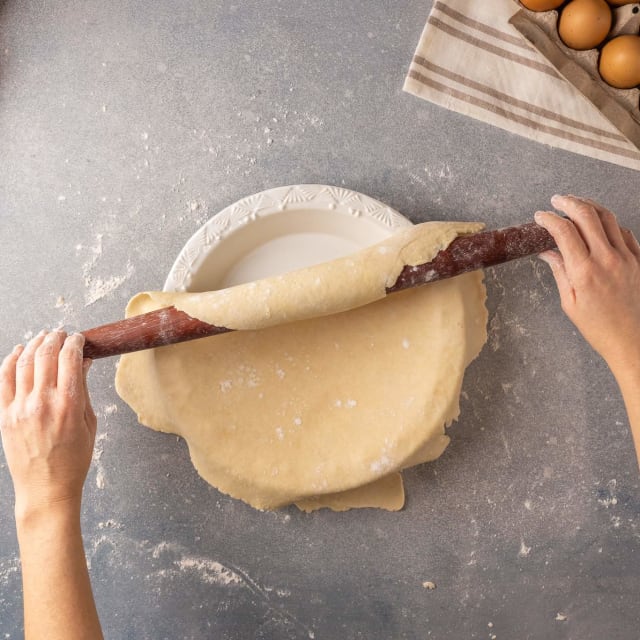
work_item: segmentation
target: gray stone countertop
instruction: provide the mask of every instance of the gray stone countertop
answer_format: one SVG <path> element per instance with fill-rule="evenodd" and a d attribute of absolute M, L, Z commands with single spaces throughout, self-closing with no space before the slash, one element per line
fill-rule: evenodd
<path fill-rule="evenodd" d="M 92 327 L 121 317 L 128 298 L 136 291 L 160 287 L 181 246 L 208 217 L 241 197 L 273 186 L 302 183 L 343 185 L 382 200 L 415 221 L 479 219 L 492 228 L 525 221 L 557 191 L 584 194 L 606 203 L 638 235 L 638 173 L 547 147 L 438 108 L 401 91 L 402 82 L 432 3 L 426 0 L 341 2 L 300 0 L 106 2 L 72 0 L 46 2 L 0 1 L 0 351 L 5 352 L 44 326 Z M 83 529 L 95 594 L 106 637 L 114 639 L 246 639 L 389 640 L 434 638 L 632 640 L 640 627 L 640 491 L 637 465 L 621 396 L 605 364 L 587 346 L 560 309 L 554 283 L 546 265 L 530 259 L 487 271 L 490 342 L 466 373 L 460 420 L 449 430 L 453 441 L 439 461 L 406 472 L 407 503 L 403 512 L 300 513 L 294 508 L 263 514 L 214 490 L 193 471 L 184 441 L 143 428 L 113 390 L 115 360 L 99 361 L 91 371 L 91 392 L 100 423 L 96 452 L 85 490 Z M 0 638 L 22 636 L 21 588 L 10 476 L 1 453 L 0 457 Z"/>

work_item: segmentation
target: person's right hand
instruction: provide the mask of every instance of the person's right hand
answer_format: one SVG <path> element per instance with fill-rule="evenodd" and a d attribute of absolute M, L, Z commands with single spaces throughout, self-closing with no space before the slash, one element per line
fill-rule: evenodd
<path fill-rule="evenodd" d="M 605 360 L 615 374 L 630 368 L 638 370 L 640 366 L 640 246 L 632 233 L 620 227 L 614 214 L 595 202 L 571 196 L 554 196 L 551 201 L 554 207 L 567 215 L 569 220 L 550 212 L 536 212 L 535 221 L 550 232 L 559 249 L 540 254 L 540 258 L 550 265 L 559 290 L 562 308 L 590 344 Z"/>
<path fill-rule="evenodd" d="M 17 516 L 25 516 L 32 512 L 61 507 L 79 512 L 83 486 L 91 460 L 96 430 L 96 418 L 92 409 L 86 383 L 86 374 L 91 361 L 83 359 L 84 337 L 80 334 L 69 336 L 61 332 L 41 333 L 25 346 L 18 346 L 5 358 L 0 367 L 0 426 L 3 445 L 15 490 Z"/>

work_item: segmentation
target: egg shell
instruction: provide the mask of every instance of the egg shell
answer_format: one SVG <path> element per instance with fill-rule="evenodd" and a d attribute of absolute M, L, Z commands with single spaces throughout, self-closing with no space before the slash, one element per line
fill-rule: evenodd
<path fill-rule="evenodd" d="M 520 0 L 521 4 L 530 10 L 538 12 L 546 11 L 555 9 L 561 6 L 565 0 Z"/>
<path fill-rule="evenodd" d="M 600 75 L 611 86 L 622 89 L 630 89 L 640 84 L 640 36 L 632 35 L 623 35 L 610 40 L 603 48 L 600 56 L 599 67 Z"/>
<path fill-rule="evenodd" d="M 579 50 L 588 50 L 596 47 L 604 41 L 612 27 L 612 14 L 610 6 L 603 0 L 573 0 L 566 5 L 561 14 L 558 24 L 558 31 L 562 40 L 568 47 Z"/>
<path fill-rule="evenodd" d="M 640 121 L 640 87 L 629 89 L 618 89 L 610 86 L 598 74 L 598 65 L 600 52 L 598 48 L 582 51 L 568 48 L 561 40 L 558 31 L 559 11 L 534 12 L 524 9 L 514 15 L 511 21 L 515 28 L 540 51 L 551 51 L 553 56 L 547 58 L 555 68 L 566 70 L 575 64 L 577 76 L 582 72 L 587 75 L 576 78 L 573 72 L 566 78 L 570 83 L 584 93 L 599 110 L 611 109 L 615 112 L 626 111 L 636 123 Z M 614 9 L 616 17 L 614 22 L 627 30 L 616 33 L 613 28 L 607 36 L 611 38 L 619 34 L 640 34 L 640 22 L 635 23 L 630 19 L 640 18 L 640 2 L 635 2 L 630 4 Z M 640 124 L 626 128 L 624 133 L 640 150 Z M 554 47 L 549 49 L 549 43 L 554 43 Z"/>

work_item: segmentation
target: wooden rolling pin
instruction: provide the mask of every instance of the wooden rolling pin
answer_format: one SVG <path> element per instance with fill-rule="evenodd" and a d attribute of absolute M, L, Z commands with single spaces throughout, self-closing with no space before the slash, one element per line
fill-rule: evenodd
<path fill-rule="evenodd" d="M 456 237 L 447 248 L 440 251 L 431 262 L 415 266 L 405 266 L 393 286 L 387 288 L 387 294 L 459 275 L 463 273 L 496 265 L 554 248 L 555 242 L 547 231 L 535 223 L 528 223 L 523 225 Z M 83 332 L 86 340 L 84 351 L 85 357 L 96 359 L 192 340 L 228 332 L 234 330 L 205 323 L 173 307 L 168 307 L 88 330 Z"/>

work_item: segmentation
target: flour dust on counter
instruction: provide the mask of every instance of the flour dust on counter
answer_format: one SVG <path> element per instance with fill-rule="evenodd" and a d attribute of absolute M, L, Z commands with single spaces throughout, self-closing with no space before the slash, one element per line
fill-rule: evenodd
<path fill-rule="evenodd" d="M 92 572 L 100 573 L 103 579 L 119 579 L 124 572 L 134 569 L 142 575 L 147 595 L 152 599 L 159 595 L 171 594 L 177 583 L 191 585 L 194 592 L 202 594 L 203 601 L 218 618 L 224 613 L 231 619 L 243 612 L 246 617 L 248 610 L 260 622 L 259 626 L 280 633 L 294 632 L 297 638 L 303 637 L 313 640 L 316 634 L 310 626 L 300 621 L 297 615 L 288 608 L 287 601 L 293 595 L 287 585 L 273 585 L 265 584 L 253 577 L 244 569 L 222 558 L 194 554 L 180 544 L 168 541 L 154 542 L 129 536 L 120 523 L 109 521 L 99 524 L 96 533 L 88 539 L 87 560 Z M 128 585 L 122 585 L 124 592 L 128 589 Z"/>
<path fill-rule="evenodd" d="M 82 264 L 82 272 L 85 289 L 85 307 L 89 306 L 115 291 L 129 279 L 133 276 L 135 270 L 130 261 L 126 262 L 124 273 L 116 274 L 105 276 L 96 276 L 94 271 L 103 253 L 103 234 L 101 232 L 95 236 L 95 241 L 93 245 L 88 248 L 89 254 L 89 259 Z M 80 251 L 84 248 L 80 245 L 76 250 Z"/>

